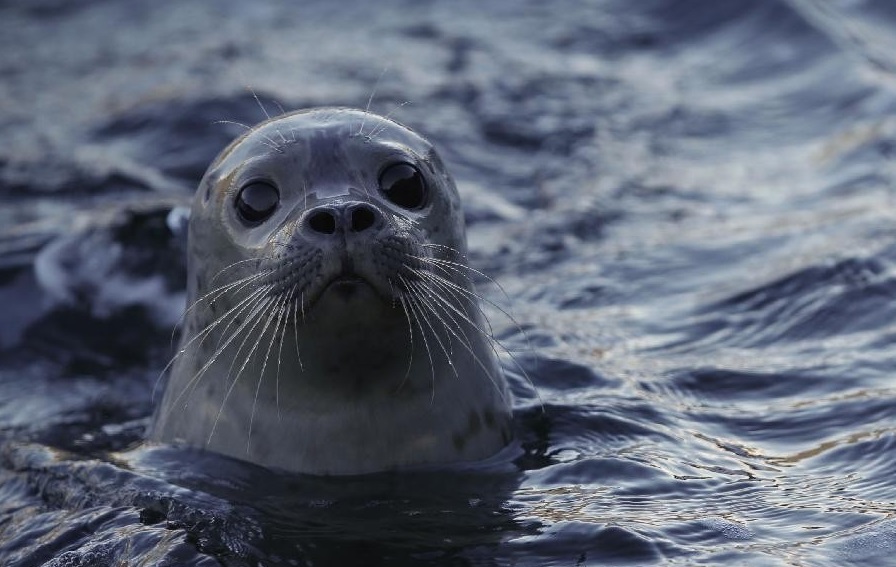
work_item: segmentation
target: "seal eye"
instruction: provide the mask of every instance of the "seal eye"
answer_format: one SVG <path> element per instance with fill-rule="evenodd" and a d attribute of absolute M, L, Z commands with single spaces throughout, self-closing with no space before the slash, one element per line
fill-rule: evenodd
<path fill-rule="evenodd" d="M 279 202 L 279 192 L 274 186 L 265 182 L 252 182 L 242 188 L 236 198 L 236 209 L 242 220 L 249 224 L 259 224 L 271 216 Z"/>
<path fill-rule="evenodd" d="M 426 196 L 426 184 L 423 176 L 417 168 L 407 163 L 396 163 L 384 169 L 379 178 L 379 186 L 384 195 L 395 204 L 408 209 L 415 209 L 420 208 L 425 204 Z"/>

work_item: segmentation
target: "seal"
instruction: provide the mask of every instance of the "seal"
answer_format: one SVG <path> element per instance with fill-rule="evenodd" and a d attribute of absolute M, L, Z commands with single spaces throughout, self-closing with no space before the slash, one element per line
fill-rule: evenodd
<path fill-rule="evenodd" d="M 466 261 L 465 227 L 457 188 L 430 142 L 397 122 L 364 111 L 341 108 L 321 108 L 288 113 L 257 125 L 229 145 L 208 168 L 194 196 L 188 230 L 187 303 L 178 350 L 169 367 L 166 389 L 152 419 L 150 440 L 200 447 L 266 466 L 302 473 L 343 475 L 483 459 L 497 452 L 511 440 L 510 396 Z"/>

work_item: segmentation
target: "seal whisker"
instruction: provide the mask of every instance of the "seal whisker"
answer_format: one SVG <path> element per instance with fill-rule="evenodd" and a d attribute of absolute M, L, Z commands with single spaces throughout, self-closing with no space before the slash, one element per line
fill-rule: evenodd
<path fill-rule="evenodd" d="M 255 316 L 254 309 L 261 305 L 265 298 L 262 290 L 258 290 L 236 307 L 241 308 L 231 316 L 221 335 L 227 337 L 227 332 L 232 324 L 239 319 L 244 312 L 249 311 L 249 314 L 245 321 L 238 326 L 228 340 L 224 341 L 219 341 L 209 359 L 183 388 L 194 390 L 198 385 L 201 378 L 214 364 L 218 360 L 232 340 L 236 339 L 249 321 Z M 217 322 L 222 322 L 226 314 L 219 318 Z M 188 405 L 185 403 L 184 408 Z"/>
<path fill-rule="evenodd" d="M 168 418 L 173 410 L 177 407 L 179 402 L 183 396 L 188 395 L 189 400 L 188 390 L 193 392 L 201 378 L 216 361 L 227 347 L 239 334 L 249 319 L 246 320 L 224 343 L 217 346 L 215 351 L 197 372 L 188 380 L 160 418 L 163 423 Z M 242 302 L 233 309 L 240 308 L 231 318 L 231 322 L 240 316 L 243 311 L 247 309 L 253 309 L 264 300 L 263 295 L 253 295 Z M 232 310 L 217 319 L 215 323 L 221 322 L 220 321 L 234 310 Z M 187 403 L 185 402 L 184 409 L 186 409 Z M 229 327 L 229 323 L 225 330 Z"/>
<path fill-rule="evenodd" d="M 488 318 L 476 302 L 473 302 L 489 329 L 488 333 L 476 325 L 471 321 L 467 320 L 488 339 L 496 356 L 499 356 L 495 345 L 505 352 L 541 401 L 540 394 L 526 371 L 513 352 L 494 336 L 494 331 Z M 477 294 L 455 284 L 449 280 L 431 272 L 418 270 L 419 276 L 426 278 L 447 290 L 453 289 L 452 294 L 456 296 L 456 292 L 461 292 L 474 299 L 480 299 L 493 305 L 493 303 Z M 528 335 L 514 318 L 501 308 L 495 305 L 496 308 L 502 311 L 520 331 L 526 339 L 528 351 L 533 351 Z"/>
<path fill-rule="evenodd" d="M 445 310 L 451 310 L 445 313 L 459 329 L 460 326 L 459 321 L 455 319 L 451 312 L 455 314 L 486 338 L 493 340 L 492 334 L 486 331 L 473 321 L 471 317 L 441 295 L 435 292 L 430 284 L 438 286 L 442 283 L 435 280 L 426 281 L 422 279 L 415 284 L 415 289 L 424 292 L 432 301 L 437 302 Z M 452 296 L 456 301 L 460 302 L 466 299 L 456 294 L 449 288 L 441 288 Z M 461 331 L 469 342 L 469 337 L 461 328 Z M 472 302 L 466 301 L 468 305 Z"/>
<path fill-rule="evenodd" d="M 444 342 L 427 317 L 427 322 L 443 352 L 446 356 L 448 364 L 457 378 L 458 376 L 457 369 L 453 362 L 453 355 L 454 351 L 452 338 L 450 334 L 444 336 L 445 342 L 447 342 L 447 349 Z M 428 298 L 418 293 L 414 298 L 427 311 L 436 318 L 437 322 L 441 324 L 446 330 L 450 330 L 448 323 L 436 310 Z M 419 292 L 419 286 L 414 285 L 411 289 Z"/>
<path fill-rule="evenodd" d="M 455 378 L 459 378 L 458 373 L 449 350 L 442 341 L 440 335 L 437 331 L 427 315 L 427 312 L 439 319 L 444 327 L 445 323 L 438 315 L 435 311 L 428 307 L 421 297 L 409 295 L 409 301 L 417 306 L 420 316 L 432 333 L 433 337 L 445 356 L 445 361 L 453 373 Z M 431 352 L 430 355 L 432 370 L 432 387 L 430 404 L 434 403 L 435 391 L 435 368 L 432 359 Z M 425 340 L 425 330 L 421 328 Z"/>
<path fill-rule="evenodd" d="M 271 317 L 269 316 L 268 321 L 258 335 L 252 348 L 245 358 L 236 375 L 232 380 L 223 398 L 218 411 L 213 422 L 206 444 L 210 444 L 215 432 L 226 404 L 246 366 L 251 359 L 260 342 L 260 340 L 267 328 Z M 262 303 L 251 315 L 251 319 L 248 317 L 246 323 L 255 318 L 255 320 L 245 337 L 236 350 L 229 369 L 224 379 L 227 381 L 232 373 L 233 367 L 247 341 L 252 334 L 261 322 L 263 317 L 258 316 L 273 303 L 273 299 L 267 297 Z"/>
<path fill-rule="evenodd" d="M 420 257 L 416 259 L 438 268 L 448 275 L 455 273 L 470 281 L 468 277 L 463 274 L 462 268 L 486 278 L 499 289 L 508 301 L 510 301 L 509 295 L 497 281 L 479 271 L 462 264 L 442 259 Z M 455 288 L 462 292 L 470 294 L 477 300 L 489 304 L 501 312 L 513 324 L 523 337 L 527 348 L 530 352 L 534 350 L 529 335 L 520 323 L 516 320 L 514 316 L 496 303 L 478 293 L 453 284 Z M 515 364 L 533 388 L 534 386 L 526 373 L 509 349 L 500 344 L 502 348 L 512 358 Z M 488 326 L 493 337 L 494 334 L 490 320 L 480 308 L 479 310 Z M 441 277 L 433 273 L 429 272 L 433 276 Z M 445 283 L 453 283 L 446 280 Z"/>
<path fill-rule="evenodd" d="M 440 304 L 445 300 L 433 291 L 428 284 L 422 281 L 419 281 L 413 284 L 412 290 L 417 292 L 418 296 L 425 295 L 427 304 L 434 313 L 438 306 L 441 310 L 454 326 L 459 328 L 460 332 L 469 340 L 469 336 L 461 329 L 459 321 L 448 311 Z M 454 331 L 453 327 L 440 316 L 439 318 L 446 330 L 465 346 L 467 343 L 458 335 Z M 455 308 L 454 310 L 467 322 L 474 326 L 478 330 L 482 331 L 473 324 L 468 317 Z"/>
<path fill-rule="evenodd" d="M 289 320 L 289 311 L 288 307 L 294 294 L 295 290 L 293 288 L 285 297 L 280 309 L 278 325 L 275 329 L 276 334 L 281 322 L 283 327 L 279 334 L 280 340 L 278 349 L 277 364 L 277 368 L 275 380 L 275 399 L 277 410 L 278 420 L 282 420 L 279 401 L 280 372 L 282 365 L 282 355 L 284 340 Z"/>
<path fill-rule="evenodd" d="M 298 332 L 299 325 L 297 320 L 300 307 L 299 305 L 293 304 L 293 311 L 292 309 L 293 318 L 294 338 L 296 354 L 298 361 L 300 371 L 304 372 L 304 369 L 299 347 Z M 304 303 L 304 293 L 301 294 L 300 304 Z M 304 311 L 303 313 L 303 323 L 304 321 Z M 294 290 L 293 295 L 296 294 Z"/>
<path fill-rule="evenodd" d="M 363 129 L 367 118 L 370 114 L 370 108 L 380 83 L 389 66 L 388 65 L 383 68 L 376 80 L 362 115 L 360 126 L 356 135 L 361 137 L 363 134 Z"/>
<path fill-rule="evenodd" d="M 445 288 L 451 289 L 455 293 L 459 293 L 469 301 L 475 303 L 481 301 L 492 305 L 506 315 L 509 319 L 515 323 L 515 320 L 499 306 L 498 306 L 477 292 L 460 285 L 448 278 L 440 275 L 430 270 L 418 270 L 420 277 L 430 278 L 433 281 L 437 281 Z M 481 309 L 478 304 L 476 306 L 489 328 L 490 335 L 494 333 L 490 322 Z M 421 259 L 425 263 L 425 259 Z"/>
<path fill-rule="evenodd" d="M 268 364 L 273 346 L 276 340 L 286 299 L 284 297 L 277 310 L 272 310 L 264 327 L 260 333 L 255 346 L 247 357 L 247 362 L 255 351 L 268 327 L 276 317 L 276 323 L 272 329 L 270 341 L 264 356 L 264 360 L 258 376 L 247 435 L 246 448 L 246 453 L 249 454 L 253 427 L 257 406 L 258 399 L 265 371 Z M 279 381 L 279 374 L 276 379 Z"/>
<path fill-rule="evenodd" d="M 485 337 L 490 345 L 494 342 L 497 342 L 494 337 L 487 333 L 474 322 L 465 314 L 461 312 L 450 302 L 440 295 L 434 292 L 421 282 L 416 287 L 422 292 L 430 296 L 434 304 L 439 305 L 445 313 L 452 321 L 457 330 L 446 325 L 446 329 L 455 337 L 474 359 L 477 364 L 486 374 L 499 396 L 507 403 L 506 394 L 499 385 L 491 370 L 487 366 L 480 357 L 473 349 L 469 337 L 463 329 L 459 321 L 452 316 L 448 311 L 448 309 L 456 312 L 460 318 Z M 493 352 L 498 355 L 493 346 L 490 347 Z"/>
<path fill-rule="evenodd" d="M 284 108 L 280 102 L 275 99 L 272 99 L 271 102 L 276 106 L 278 110 L 280 115 L 286 114 L 286 112 Z"/>
<path fill-rule="evenodd" d="M 295 250 L 301 248 L 297 245 L 286 241 L 282 241 L 277 239 L 273 239 L 269 242 L 273 245 L 277 247 L 284 248 L 288 250 Z M 293 260 L 295 259 L 290 259 Z"/>
<path fill-rule="evenodd" d="M 233 355 L 229 368 L 223 379 L 228 380 L 233 373 L 233 369 L 239 359 L 243 348 L 257 326 L 264 318 L 263 312 L 270 307 L 275 301 L 275 299 L 266 294 L 257 304 L 257 306 L 248 316 L 241 327 L 235 333 L 239 332 L 241 328 L 250 322 L 254 321 L 251 328 L 237 348 Z M 256 343 L 245 358 L 243 364 L 237 374 L 237 378 L 261 339 L 261 333 L 256 337 Z M 268 316 L 269 320 L 273 312 L 270 312 Z M 267 326 L 265 326 L 262 331 L 266 330 Z"/>
<path fill-rule="evenodd" d="M 497 287 L 508 301 L 510 301 L 510 296 L 499 282 L 481 271 L 466 265 L 462 263 L 441 258 L 433 257 L 426 258 L 433 264 L 441 267 L 447 270 L 449 269 L 465 278 L 468 281 L 472 281 L 469 276 L 470 273 L 477 275 L 488 281 Z M 433 245 L 424 244 L 423 247 L 430 247 Z M 452 250 L 450 247 L 442 247 Z"/>
<path fill-rule="evenodd" d="M 502 313 L 510 321 L 514 324 L 514 325 L 526 339 L 528 344 L 529 342 L 527 333 L 513 315 L 494 301 L 476 292 L 465 288 L 448 279 L 429 271 L 432 276 L 441 278 L 448 285 L 459 292 L 466 294 L 484 303 L 487 303 Z M 446 274 L 451 275 L 452 272 L 445 266 L 441 265 L 432 258 L 420 257 L 413 257 L 416 259 L 434 266 L 441 269 Z M 509 299 L 509 296 L 504 291 L 504 295 Z"/>
<path fill-rule="evenodd" d="M 493 338 L 494 332 L 486 315 L 482 312 L 475 300 L 475 296 L 466 295 L 458 292 L 458 290 L 447 284 L 453 283 L 441 277 L 426 270 L 415 270 L 421 282 L 426 285 L 427 290 L 432 291 L 431 285 L 436 286 L 454 299 L 459 304 L 466 305 L 477 310 L 484 320 L 488 330 L 484 329 L 474 322 L 468 314 L 461 311 L 458 307 L 451 305 L 454 309 L 455 313 L 463 317 L 465 321 L 472 325 L 485 337 Z M 439 298 L 445 300 L 441 296 Z"/>
<path fill-rule="evenodd" d="M 233 311 L 238 308 L 239 309 L 223 328 L 220 333 L 222 337 L 226 335 L 230 328 L 246 310 L 250 311 L 249 316 L 253 316 L 251 309 L 265 298 L 268 290 L 264 287 L 258 287 L 250 292 L 244 300 L 229 310 L 228 313 Z M 200 342 L 200 345 L 204 343 L 214 328 L 208 330 Z M 252 305 L 247 304 L 251 301 Z"/>
<path fill-rule="evenodd" d="M 234 288 L 261 278 L 265 274 L 258 274 L 256 273 L 240 278 L 229 283 L 223 284 L 215 288 L 196 299 L 184 313 L 188 314 L 190 310 L 194 308 L 199 304 L 205 302 L 211 303 L 221 295 Z"/>
<path fill-rule="evenodd" d="M 307 323 L 305 311 L 305 299 L 304 290 L 301 295 L 300 306 L 301 307 L 302 321 L 303 325 Z"/>
<path fill-rule="evenodd" d="M 280 102 L 275 99 L 272 99 L 271 102 L 276 106 L 278 110 L 280 115 L 287 114 L 283 106 Z M 296 140 L 295 134 L 295 129 L 291 128 L 289 130 L 290 136 L 289 141 L 295 144 Z"/>
<path fill-rule="evenodd" d="M 278 108 L 280 115 L 285 115 L 286 112 L 283 106 L 276 99 L 272 99 L 273 104 Z M 293 127 L 289 129 L 290 138 L 290 142 L 293 143 L 297 142 L 296 135 L 296 131 Z"/>
<path fill-rule="evenodd" d="M 410 316 L 408 312 L 408 305 L 403 296 L 397 296 L 397 298 L 402 307 L 402 309 L 408 324 L 409 346 L 409 354 L 408 365 L 405 374 L 396 390 L 396 392 L 400 391 L 410 376 L 413 363 L 414 350 L 413 327 Z"/>
<path fill-rule="evenodd" d="M 190 346 L 197 340 L 203 341 L 213 329 L 223 322 L 224 318 L 229 315 L 243 304 L 241 303 L 215 319 L 205 327 L 196 333 L 189 339 L 183 338 L 181 341 L 181 346 L 175 354 L 161 371 L 155 383 L 152 394 L 152 399 L 154 400 L 156 390 L 163 376 L 181 356 L 185 354 Z M 245 287 L 253 282 L 243 282 L 240 288 Z M 196 306 L 200 300 L 197 300 L 190 308 Z M 258 276 L 251 276 L 250 280 L 257 279 Z M 234 283 L 236 286 L 239 282 Z M 187 312 L 191 311 L 188 308 Z"/>
<path fill-rule="evenodd" d="M 262 135 L 265 139 L 265 141 L 259 141 L 259 142 L 275 151 L 279 153 L 283 153 L 283 149 L 272 139 L 266 135 Z M 213 122 L 216 124 L 229 124 L 238 126 L 243 128 L 249 132 L 253 132 L 253 128 L 241 122 L 229 120 L 220 120 Z"/>
<path fill-rule="evenodd" d="M 465 306 L 476 310 L 488 324 L 487 316 L 479 310 L 478 305 L 470 296 L 461 294 L 454 289 L 446 285 L 446 281 L 442 278 L 425 270 L 414 270 L 419 279 L 418 284 L 421 289 L 429 293 L 433 298 L 437 299 L 465 322 L 470 325 L 483 336 L 490 339 L 494 338 L 491 326 L 487 331 L 474 321 L 471 315 L 462 309 Z M 433 285 L 447 294 L 459 305 L 454 304 L 445 297 L 437 293 Z"/>
<path fill-rule="evenodd" d="M 407 296 L 407 304 L 410 308 L 408 311 L 414 319 L 419 330 L 430 363 L 431 375 L 431 404 L 434 400 L 435 392 L 435 367 L 430 346 L 421 322 L 417 312 L 419 308 L 415 304 L 410 296 Z M 403 277 L 399 276 L 399 279 L 407 289 L 408 283 Z"/>
<path fill-rule="evenodd" d="M 388 113 L 384 117 L 384 123 L 372 130 L 368 136 L 367 135 L 368 140 L 372 141 L 390 125 L 389 120 L 395 112 L 406 105 L 410 104 L 410 101 L 404 101 L 394 108 Z"/>
<path fill-rule="evenodd" d="M 266 109 L 260 100 L 258 96 L 256 91 L 250 85 L 246 88 L 248 88 L 252 94 L 256 102 L 262 111 L 267 121 L 271 121 L 271 116 Z M 289 143 L 278 126 L 275 126 L 275 131 L 280 137 L 283 143 L 286 144 Z"/>
<path fill-rule="evenodd" d="M 214 276 L 211 277 L 209 281 L 210 284 L 214 284 L 217 279 L 227 271 L 235 267 L 240 266 L 246 263 L 254 262 L 256 263 L 260 260 L 257 258 L 249 258 L 247 259 L 239 260 L 231 263 L 217 271 Z"/>
<path fill-rule="evenodd" d="M 215 295 L 215 299 L 228 290 L 238 286 L 243 283 L 260 277 L 257 273 L 251 275 L 218 287 L 208 292 L 198 299 L 192 302 L 192 304 L 185 309 L 178 322 L 172 330 L 171 339 L 172 344 L 178 328 L 182 327 L 183 323 L 194 308 L 212 295 Z"/>
<path fill-rule="evenodd" d="M 223 322 L 225 318 L 236 310 L 241 308 L 245 305 L 245 301 L 262 296 L 264 293 L 264 289 L 256 289 L 242 302 L 231 308 L 221 316 L 215 319 L 208 325 L 204 328 L 196 333 L 188 340 L 184 343 L 178 354 L 183 354 L 190 345 L 197 340 L 200 340 L 200 346 L 211 332 L 219 325 Z M 223 331 L 225 333 L 235 318 L 231 318 L 230 321 Z M 246 287 L 253 282 L 245 282 L 240 288 Z M 237 317 L 240 314 L 236 313 Z"/>
<path fill-rule="evenodd" d="M 274 375 L 274 403 L 277 407 L 277 419 L 282 421 L 283 417 L 280 413 L 280 370 L 283 366 L 283 343 L 286 336 L 286 329 L 289 325 L 289 302 L 292 295 L 292 290 L 287 295 L 283 297 L 283 301 L 280 305 L 280 309 L 277 316 L 277 325 L 274 329 L 274 335 L 280 335 L 280 344 L 277 348 L 277 371 Z M 284 329 L 279 329 L 282 324 Z"/>
<path fill-rule="evenodd" d="M 201 304 L 213 305 L 216 300 L 225 294 L 230 291 L 238 292 L 249 286 L 256 281 L 262 278 L 264 274 L 254 274 L 235 281 L 229 284 L 225 284 L 204 295 L 192 303 L 185 311 L 183 317 L 184 319 L 192 311 Z"/>

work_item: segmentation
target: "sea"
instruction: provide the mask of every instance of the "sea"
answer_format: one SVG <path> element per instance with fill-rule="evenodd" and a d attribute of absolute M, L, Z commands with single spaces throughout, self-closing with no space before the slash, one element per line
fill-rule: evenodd
<path fill-rule="evenodd" d="M 256 0 L 4 0 L 0 13 L 0 566 L 515 566 L 704 565 L 795 566 L 896 565 L 896 3 L 889 0 L 384 0 L 379 2 Z M 514 397 L 514 443 L 486 463 L 345 477 L 289 474 L 198 450 L 143 442 L 185 303 L 185 230 L 191 196 L 210 160 L 245 128 L 281 112 L 319 106 L 365 107 L 412 127 L 434 142 L 460 188 L 468 229 L 469 259 Z"/>

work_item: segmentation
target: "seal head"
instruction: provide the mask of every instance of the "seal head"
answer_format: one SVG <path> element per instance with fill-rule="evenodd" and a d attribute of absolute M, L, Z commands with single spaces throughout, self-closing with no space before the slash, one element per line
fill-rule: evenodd
<path fill-rule="evenodd" d="M 315 474 L 355 474 L 420 465 L 476 460 L 490 456 L 506 444 L 510 436 L 509 396 L 465 261 L 466 246 L 463 217 L 456 188 L 431 144 L 404 126 L 366 112 L 348 109 L 316 109 L 287 114 L 259 125 L 227 147 L 209 167 L 194 197 L 188 236 L 188 300 L 178 352 L 172 362 L 165 394 L 154 416 L 150 435 L 153 440 L 197 446 L 268 466 Z"/>

